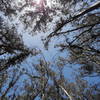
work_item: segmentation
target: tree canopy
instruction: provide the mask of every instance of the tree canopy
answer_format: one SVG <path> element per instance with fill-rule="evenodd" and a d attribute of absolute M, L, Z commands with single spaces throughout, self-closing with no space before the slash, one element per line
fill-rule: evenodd
<path fill-rule="evenodd" d="M 100 76 L 100 1 L 96 0 L 39 0 L 38 2 L 35 0 L 0 0 L 0 100 L 100 100 L 100 83 L 99 79 L 95 84 L 89 84 L 88 80 L 84 79 L 88 77 L 92 79 L 93 77 L 98 79 Z M 55 61 L 48 61 L 45 56 L 41 48 L 34 48 L 36 47 L 29 48 L 24 42 L 23 38 L 23 34 L 27 34 L 26 33 L 31 35 L 31 37 L 42 33 L 43 37 L 40 38 L 44 46 L 44 52 L 45 50 L 49 52 L 49 47 L 54 44 L 54 48 L 58 48 L 56 49 L 59 50 L 59 53 L 65 52 L 70 54 L 62 57 L 58 56 Z M 64 73 L 65 69 L 73 65 L 76 73 L 73 73 L 73 75 L 74 79 L 70 80 L 65 76 L 69 73 Z M 52 41 L 56 39 L 62 40 L 62 42 L 55 41 L 57 42 L 55 43 Z M 79 68 L 76 68 L 77 63 Z"/>

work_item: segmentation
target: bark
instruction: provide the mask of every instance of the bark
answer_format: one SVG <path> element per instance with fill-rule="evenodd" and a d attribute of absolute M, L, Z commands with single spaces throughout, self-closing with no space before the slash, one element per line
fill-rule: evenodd
<path fill-rule="evenodd" d="M 69 98 L 71 100 L 73 100 L 71 95 L 65 90 L 63 86 L 59 85 L 59 86 L 63 91 Z"/>

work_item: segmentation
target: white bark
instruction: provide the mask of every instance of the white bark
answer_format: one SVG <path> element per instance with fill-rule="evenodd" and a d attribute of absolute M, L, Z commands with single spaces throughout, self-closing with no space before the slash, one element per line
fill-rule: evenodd
<path fill-rule="evenodd" d="M 59 85 L 59 86 L 63 91 L 69 98 L 71 100 L 73 100 L 70 94 L 65 90 L 63 86 Z"/>

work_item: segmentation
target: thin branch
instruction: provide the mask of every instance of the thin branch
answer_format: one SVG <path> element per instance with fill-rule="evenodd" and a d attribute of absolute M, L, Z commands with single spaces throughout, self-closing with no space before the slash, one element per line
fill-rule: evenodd
<path fill-rule="evenodd" d="M 0 67 L 0 72 L 7 69 L 10 65 L 14 65 L 21 62 L 22 61 L 31 53 L 29 52 L 23 52 L 25 53 L 20 53 L 20 54 L 9 59 L 8 60 L 5 64 Z"/>
<path fill-rule="evenodd" d="M 71 100 L 73 100 L 70 94 L 65 90 L 63 86 L 59 85 L 59 86 L 63 91 L 69 98 Z"/>
<path fill-rule="evenodd" d="M 90 25 L 87 24 L 73 29 L 67 31 L 61 32 L 56 33 L 48 35 L 48 38 L 52 38 L 51 37 L 59 35 L 64 34 L 71 32 L 76 31 L 80 29 L 82 29 L 88 27 L 92 27 L 98 24 L 100 24 L 100 22 L 95 22 L 97 23 L 89 24 Z"/>
<path fill-rule="evenodd" d="M 60 30 L 67 24 L 80 17 L 96 9 L 100 8 L 100 1 L 97 2 L 85 10 L 84 10 L 78 14 L 69 19 L 65 20 L 62 24 L 63 25 L 61 25 L 53 32 L 50 34 L 55 33 L 56 33 Z"/>
<path fill-rule="evenodd" d="M 70 50 L 74 52 L 76 55 L 76 53 L 72 50 L 76 48 L 82 50 L 88 51 L 91 52 L 89 51 L 100 54 L 100 50 L 98 50 L 92 47 L 90 47 L 87 49 L 81 46 L 77 45 L 73 45 L 69 43 L 69 45 L 67 45 L 61 44 L 56 46 L 58 46 L 64 48 L 62 49 L 70 48 Z"/>
<path fill-rule="evenodd" d="M 24 73 L 23 71 L 22 73 L 27 75 L 32 79 L 40 79 L 42 78 L 38 76 L 34 76 L 26 72 Z"/>
<path fill-rule="evenodd" d="M 10 82 L 8 87 L 4 93 L 1 97 L 2 100 L 13 86 L 14 88 L 15 83 L 16 84 L 20 77 L 20 76 L 21 75 L 17 76 L 16 80 L 14 82 L 14 76 L 13 78 L 11 82 Z"/>
<path fill-rule="evenodd" d="M 59 35 L 68 33 L 79 30 L 80 29 L 87 28 L 91 27 L 90 28 L 98 24 L 100 24 L 100 22 L 98 22 L 91 24 L 87 25 L 87 24 L 74 29 L 69 30 L 64 32 L 55 33 L 49 34 L 45 40 L 46 42 L 44 44 L 45 48 L 48 49 L 48 45 L 50 41 L 53 36 L 58 36 Z"/>

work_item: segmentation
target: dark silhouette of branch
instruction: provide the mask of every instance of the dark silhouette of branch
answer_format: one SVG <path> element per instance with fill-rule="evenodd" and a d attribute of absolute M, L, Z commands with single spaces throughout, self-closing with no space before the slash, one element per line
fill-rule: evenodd
<path fill-rule="evenodd" d="M 45 45 L 45 48 L 48 48 L 48 43 L 50 42 L 50 38 L 54 36 L 61 35 L 59 34 L 64 34 L 70 32 L 71 32 L 84 28 L 92 26 L 92 23 L 91 25 L 85 25 L 71 30 L 69 30 L 65 32 L 61 32 L 57 33 L 58 31 L 62 29 L 65 25 L 73 21 L 86 14 L 99 8 L 100 8 L 100 1 L 96 2 L 96 3 L 85 10 L 84 10 L 78 14 L 62 22 L 62 24 L 58 26 L 58 28 L 47 36 L 46 40 L 45 38 L 46 41 L 44 45 Z M 98 23 L 94 23 L 93 25 L 96 24 L 94 25 L 99 24 L 100 24 L 100 22 L 96 22 Z"/>
<path fill-rule="evenodd" d="M 63 28 L 66 24 L 71 22 L 80 17 L 96 9 L 100 8 L 100 1 L 97 2 L 85 10 L 84 10 L 75 16 L 69 19 L 65 20 L 62 24 L 63 25 L 61 25 L 53 32 L 50 34 L 55 33 L 56 33 Z"/>
<path fill-rule="evenodd" d="M 53 33 L 47 36 L 45 44 L 44 44 L 46 48 L 48 48 L 48 44 L 53 36 L 58 36 L 59 35 L 68 33 L 79 30 L 79 29 L 88 28 L 90 28 L 85 31 L 89 31 L 89 29 L 92 30 L 90 29 L 96 25 L 100 24 L 100 22 L 97 22 L 92 24 L 87 24 L 76 28 L 74 29 L 69 30 L 64 32 Z M 85 32 L 84 30 L 83 34 Z"/>
<path fill-rule="evenodd" d="M 96 34 L 92 35 L 91 33 L 91 37 L 83 41 L 81 41 L 83 42 L 78 44 L 81 45 L 87 42 L 89 42 L 89 40 L 93 40 L 92 41 L 98 38 L 99 36 L 100 38 L 100 34 L 98 33 L 99 34 L 94 35 Z M 70 44 L 71 44 L 77 39 L 79 38 L 77 36 L 77 38 L 73 40 Z"/>
<path fill-rule="evenodd" d="M 10 82 L 8 87 L 4 93 L 0 98 L 2 99 L 0 100 L 4 100 L 3 99 L 11 88 L 14 87 L 15 83 L 16 84 L 20 77 L 20 75 L 18 76 L 17 77 L 14 81 L 14 75 L 13 77 L 11 81 L 12 82 Z"/>
<path fill-rule="evenodd" d="M 54 36 L 59 36 L 57 35 L 65 34 L 71 32 L 76 31 L 80 29 L 87 28 L 85 27 L 89 28 L 87 27 L 92 27 L 98 24 L 100 24 L 100 22 L 98 22 L 91 24 L 87 24 L 76 28 L 74 29 L 69 30 L 64 32 L 60 32 L 48 35 L 48 38 L 50 38 Z"/>
<path fill-rule="evenodd" d="M 14 65 L 23 61 L 30 53 L 31 52 L 23 52 L 25 53 L 21 53 L 13 57 L 8 59 L 8 61 L 4 64 L 0 66 L 0 71 L 6 70 L 9 66 Z"/>
<path fill-rule="evenodd" d="M 73 49 L 77 49 L 76 48 L 80 50 L 81 50 L 90 51 L 88 52 L 92 51 L 90 52 L 100 53 L 100 50 L 98 50 L 92 47 L 89 47 L 89 49 L 87 49 L 83 47 L 78 45 L 74 45 L 69 43 L 69 45 L 65 45 L 63 44 L 57 45 L 63 49 L 70 48 L 70 50 L 74 51 L 73 50 Z M 75 53 L 76 53 L 76 52 L 75 51 Z"/>

